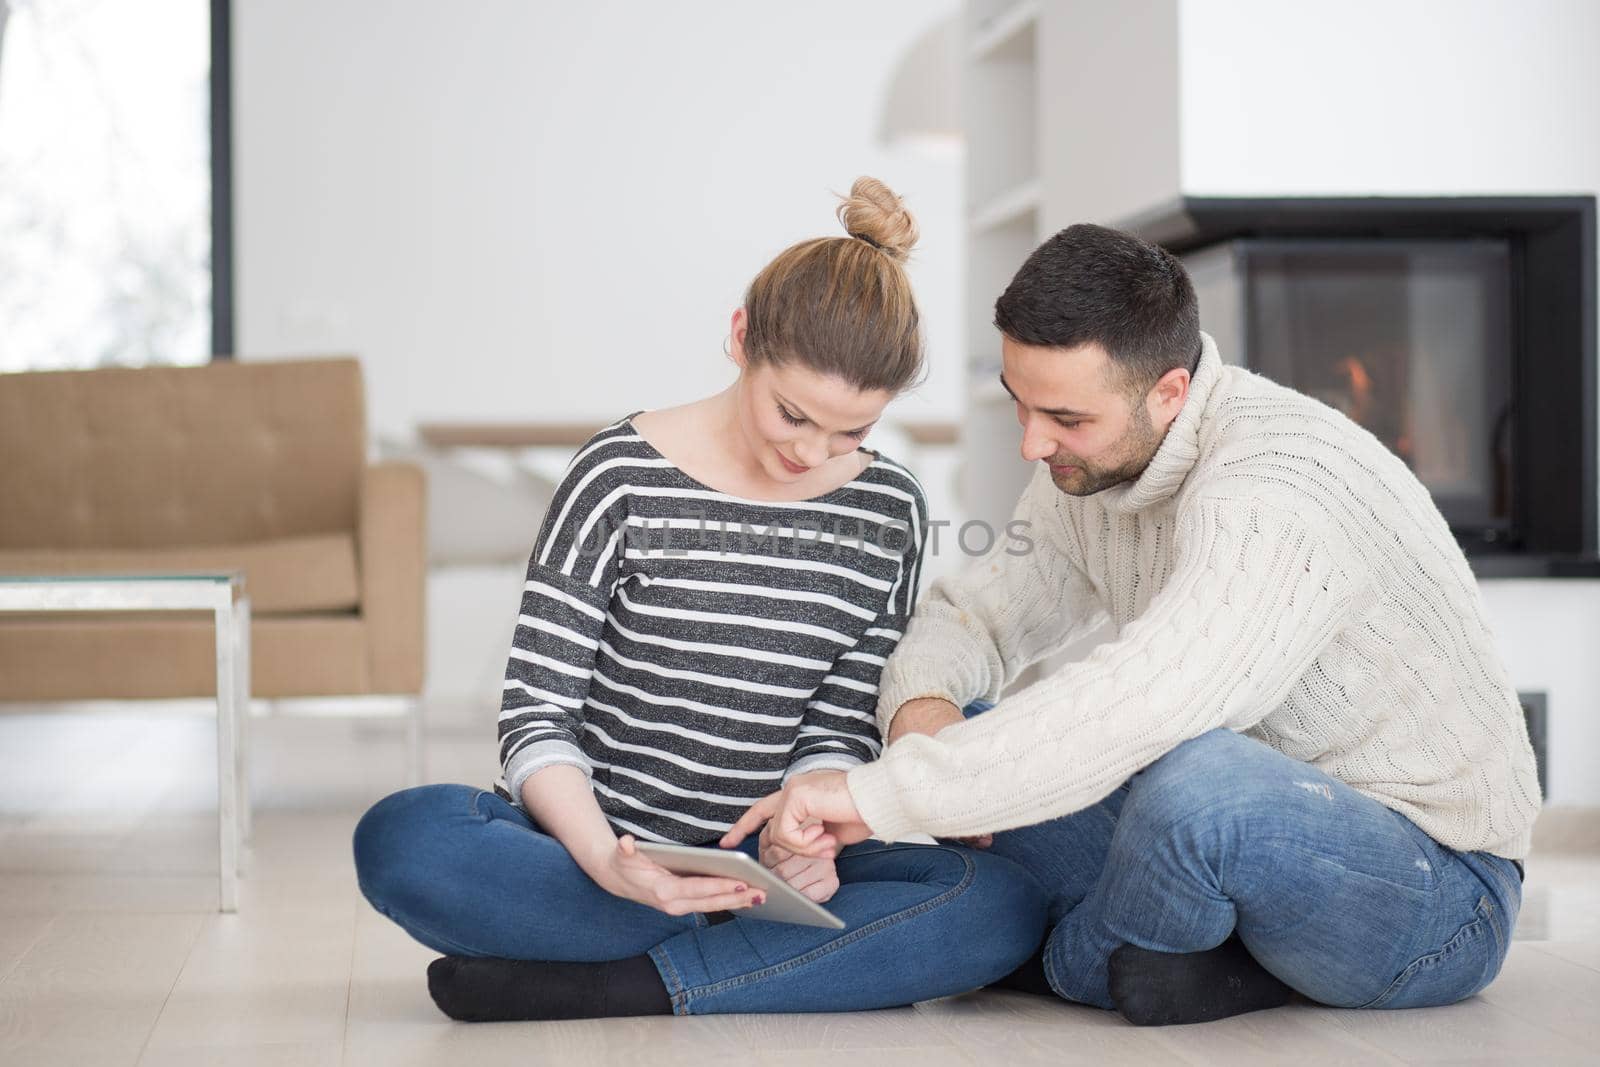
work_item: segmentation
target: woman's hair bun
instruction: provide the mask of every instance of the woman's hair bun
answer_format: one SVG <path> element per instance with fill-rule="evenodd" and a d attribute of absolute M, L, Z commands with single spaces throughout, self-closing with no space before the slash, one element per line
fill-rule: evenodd
<path fill-rule="evenodd" d="M 749 285 L 744 300 L 747 328 L 743 343 L 746 369 L 794 362 L 822 374 L 835 377 L 862 391 L 881 390 L 897 395 L 915 382 L 924 364 L 920 317 L 904 262 L 918 238 L 917 225 L 896 194 L 872 177 L 858 178 L 836 213 L 850 237 L 816 237 L 793 244 L 768 263 Z"/>
<path fill-rule="evenodd" d="M 918 229 L 914 219 L 904 206 L 901 198 L 882 182 L 872 177 L 862 176 L 855 181 L 837 211 L 838 217 L 849 235 L 867 241 L 897 261 L 904 262 L 918 240 Z"/>

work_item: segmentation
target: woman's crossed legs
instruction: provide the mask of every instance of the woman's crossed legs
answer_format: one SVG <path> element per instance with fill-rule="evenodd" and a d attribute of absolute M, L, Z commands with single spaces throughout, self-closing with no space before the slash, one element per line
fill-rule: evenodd
<path fill-rule="evenodd" d="M 955 845 L 886 845 L 872 840 L 845 849 L 836 862 L 841 886 L 826 906 L 847 925 L 837 930 L 766 921 L 735 914 L 673 916 L 608 893 L 586 876 L 559 842 L 539 830 L 523 811 L 491 792 L 460 785 L 434 785 L 405 790 L 381 800 L 362 818 L 353 840 L 360 889 L 373 905 L 424 945 L 451 956 L 591 963 L 649 956 L 677 1014 L 856 1010 L 900 1005 L 977 988 L 1011 971 L 1038 947 L 1044 928 L 1047 897 L 1030 876 L 1008 860 Z"/>

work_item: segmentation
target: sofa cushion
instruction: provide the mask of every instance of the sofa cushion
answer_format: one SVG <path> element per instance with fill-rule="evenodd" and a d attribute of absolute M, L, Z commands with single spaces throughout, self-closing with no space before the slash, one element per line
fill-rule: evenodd
<path fill-rule="evenodd" d="M 359 593 L 355 542 L 353 534 L 342 533 L 283 538 L 242 544 L 141 549 L 0 549 L 0 575 L 70 575 L 134 573 L 205 573 L 243 571 L 253 613 L 263 615 L 319 611 L 346 611 L 359 607 Z"/>
<path fill-rule="evenodd" d="M 39 702 L 69 700 L 200 697 L 215 695 L 216 671 L 214 624 L 208 619 L 164 613 L 165 617 L 97 615 L 15 619 L 0 613 L 0 701 Z M 368 666 L 366 621 L 352 614 L 253 617 L 251 637 L 252 695 L 257 698 L 352 695 L 390 691 L 372 683 Z"/>

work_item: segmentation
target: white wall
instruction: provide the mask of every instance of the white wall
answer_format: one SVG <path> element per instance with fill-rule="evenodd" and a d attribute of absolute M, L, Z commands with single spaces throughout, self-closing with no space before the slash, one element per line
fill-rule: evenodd
<path fill-rule="evenodd" d="M 1592 0 L 1347 0 L 1337 4 L 1247 0 L 1180 0 L 1181 186 L 1187 195 L 1371 195 L 1598 194 L 1600 190 L 1600 6 Z M 1559 804 L 1600 804 L 1600 581 L 1482 581 L 1480 589 L 1517 688 L 1548 692 L 1550 800 Z"/>
<path fill-rule="evenodd" d="M 1348 0 L 1337 3 L 1283 3 L 1279 0 L 1180 0 L 1182 189 L 1188 195 L 1373 195 L 1593 193 L 1600 187 L 1600 6 L 1592 0 Z"/>
<path fill-rule="evenodd" d="M 905 196 L 924 227 L 912 273 L 928 323 L 933 375 L 919 395 L 900 402 L 906 417 L 952 417 L 960 411 L 960 155 L 883 147 L 874 138 L 894 65 L 923 31 L 954 12 L 955 0 L 785 3 L 532 2 L 497 0 L 445 5 L 411 0 L 236 0 L 234 20 L 238 347 L 246 358 L 333 351 L 355 351 L 366 365 L 370 420 L 376 431 L 393 437 L 426 420 L 598 420 L 709 395 L 732 379 L 721 349 L 729 318 L 751 276 L 774 254 L 795 240 L 838 232 L 832 195 L 861 174 L 877 175 Z"/>

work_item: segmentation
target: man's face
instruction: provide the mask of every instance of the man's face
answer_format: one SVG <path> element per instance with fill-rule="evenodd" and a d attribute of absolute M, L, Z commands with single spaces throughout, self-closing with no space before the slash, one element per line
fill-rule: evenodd
<path fill-rule="evenodd" d="M 1028 462 L 1046 462 L 1057 489 L 1074 496 L 1087 496 L 1138 477 L 1152 459 L 1187 394 L 1188 371 L 1169 371 L 1149 392 L 1137 393 L 1125 383 L 1103 347 L 1093 342 L 1068 349 L 1024 345 L 1004 336 L 1002 383 L 1015 402 L 1022 433 L 1021 454 Z"/>

